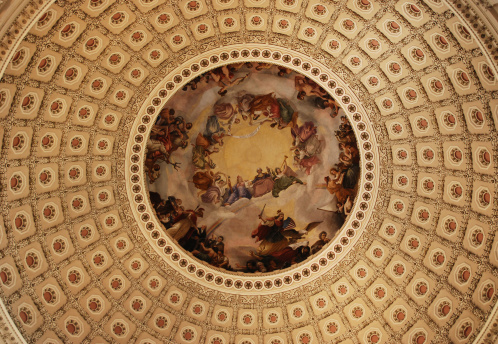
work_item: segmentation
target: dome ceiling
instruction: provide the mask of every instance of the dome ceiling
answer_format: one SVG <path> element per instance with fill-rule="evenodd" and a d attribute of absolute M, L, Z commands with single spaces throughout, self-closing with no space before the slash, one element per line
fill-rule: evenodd
<path fill-rule="evenodd" d="M 18 8 L 7 0 L 2 7 L 5 22 L 0 53 L 3 74 L 0 82 L 1 190 L 0 236 L 1 334 L 5 342 L 54 343 L 266 343 L 494 343 L 497 337 L 498 248 L 495 187 L 498 117 L 495 38 L 488 30 L 496 24 L 482 13 L 487 4 L 435 1 L 198 0 L 186 1 L 144 0 L 26 0 Z M 335 236 L 309 258 L 273 272 L 246 274 L 203 263 L 168 234 L 148 197 L 154 186 L 147 179 L 147 144 L 160 111 L 187 91 L 197 77 L 235 62 L 253 74 L 246 83 L 265 73 L 254 68 L 264 66 L 287 71 L 292 82 L 298 74 L 334 99 L 351 126 L 358 144 L 359 183 L 351 213 Z M 166 183 L 187 168 L 161 165 Z M 311 171 L 312 184 L 291 186 L 286 192 L 301 188 L 320 194 Z M 229 98 L 230 91 L 225 95 L 212 94 L 213 102 Z M 191 139 L 200 131 L 196 114 Z M 333 135 L 332 123 L 321 134 Z"/>

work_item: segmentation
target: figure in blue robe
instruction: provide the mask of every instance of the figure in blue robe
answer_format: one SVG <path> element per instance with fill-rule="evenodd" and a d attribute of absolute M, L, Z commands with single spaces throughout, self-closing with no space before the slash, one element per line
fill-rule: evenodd
<path fill-rule="evenodd" d="M 224 205 L 230 205 L 234 203 L 238 200 L 242 198 L 252 199 L 251 198 L 252 196 L 250 192 L 247 188 L 245 182 L 241 176 L 237 176 L 237 184 L 231 188 L 231 193 L 227 201 Z"/>

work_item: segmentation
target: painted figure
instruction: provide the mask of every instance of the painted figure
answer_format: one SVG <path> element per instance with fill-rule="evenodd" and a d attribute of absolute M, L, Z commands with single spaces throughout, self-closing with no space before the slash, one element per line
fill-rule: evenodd
<path fill-rule="evenodd" d="M 236 113 L 235 109 L 232 104 L 228 103 L 219 103 L 215 105 L 213 110 L 214 114 L 218 117 L 218 119 L 227 121 L 231 119 L 234 114 Z"/>
<path fill-rule="evenodd" d="M 228 88 L 235 86 L 239 84 L 249 76 L 249 72 L 243 77 L 235 78 L 234 74 L 232 70 L 230 70 L 229 66 L 223 66 L 208 72 L 209 77 L 221 87 L 217 94 L 224 96 L 228 92 Z"/>
<path fill-rule="evenodd" d="M 198 218 L 202 218 L 204 213 L 204 208 L 199 208 L 195 210 L 187 210 L 179 214 L 174 220 L 174 225 L 168 229 L 168 234 L 174 239 L 178 241 L 184 237 L 192 228 L 197 228 L 197 222 Z"/>
<path fill-rule="evenodd" d="M 319 96 L 318 96 L 314 98 L 314 100 L 315 106 L 319 108 L 320 109 L 326 109 L 330 108 L 331 110 L 330 117 L 334 118 L 338 115 L 339 111 L 339 107 L 337 103 L 333 98 L 329 96 L 326 98 Z"/>
<path fill-rule="evenodd" d="M 297 99 L 303 100 L 305 96 L 311 96 L 313 95 L 321 97 L 327 97 L 328 95 L 326 91 L 312 80 L 305 76 L 301 75 L 295 75 L 295 88 L 298 92 Z"/>
<path fill-rule="evenodd" d="M 294 157 L 294 159 L 295 165 L 299 167 L 300 169 L 304 170 L 307 175 L 310 175 L 313 167 L 321 162 L 319 158 L 316 156 L 309 157 L 305 157 L 298 153 Z"/>
<path fill-rule="evenodd" d="M 194 166 L 198 169 L 212 169 L 216 167 L 215 163 L 211 160 L 210 155 L 219 151 L 219 147 L 213 147 L 210 142 L 208 138 L 199 133 L 193 146 L 192 153 L 192 162 Z"/>
<path fill-rule="evenodd" d="M 279 197 L 280 192 L 287 189 L 292 185 L 298 183 L 306 186 L 306 183 L 297 178 L 295 172 L 289 167 L 287 165 L 286 159 L 289 157 L 285 156 L 282 166 L 276 168 L 273 174 L 274 176 L 274 185 L 272 191 L 273 197 Z"/>
<path fill-rule="evenodd" d="M 268 167 L 267 169 L 267 173 L 263 173 L 262 168 L 257 168 L 257 174 L 251 182 L 250 185 L 252 186 L 253 190 L 252 196 L 256 198 L 256 197 L 260 197 L 266 194 L 271 191 L 272 191 L 274 184 L 271 173 Z"/>
<path fill-rule="evenodd" d="M 227 269 L 229 265 L 229 261 L 228 257 L 225 256 L 223 250 L 218 250 L 217 253 L 217 255 L 212 259 L 211 264 L 216 267 L 223 268 Z"/>
<path fill-rule="evenodd" d="M 246 186 L 246 183 L 241 176 L 237 176 L 237 182 L 235 186 L 231 187 L 230 180 L 230 178 L 228 178 L 229 187 L 230 191 L 230 195 L 228 198 L 227 202 L 224 204 L 225 206 L 230 205 L 234 203 L 238 200 L 242 198 L 252 199 L 251 198 L 252 196 Z"/>
<path fill-rule="evenodd" d="M 320 251 L 330 240 L 331 239 L 327 238 L 327 233 L 324 231 L 322 231 L 319 235 L 319 240 L 314 243 L 311 247 L 311 254 L 314 254 Z"/>
<path fill-rule="evenodd" d="M 228 198 L 227 182 L 220 176 L 216 178 L 211 186 L 209 186 L 205 193 L 201 195 L 201 200 L 205 203 L 211 203 L 215 204 L 222 203 Z"/>
<path fill-rule="evenodd" d="M 222 138 L 223 138 L 225 134 L 225 130 L 220 124 L 217 115 L 213 115 L 208 117 L 204 135 L 209 140 L 211 144 L 218 144 L 223 147 L 223 142 Z"/>
<path fill-rule="evenodd" d="M 276 216 L 267 218 L 264 218 L 260 215 L 261 222 L 257 229 L 252 232 L 251 237 L 256 238 L 256 242 L 260 242 L 257 252 L 257 256 L 265 256 L 283 249 L 288 246 L 289 242 L 282 233 L 284 230 L 295 226 L 294 221 L 289 217 L 284 220 L 284 213 L 279 210 Z"/>
<path fill-rule="evenodd" d="M 206 191 L 209 187 L 213 185 L 214 180 L 219 176 L 219 172 L 215 175 L 212 171 L 199 171 L 194 174 L 193 179 L 194 180 L 192 180 L 196 188 L 200 190 Z"/>
<path fill-rule="evenodd" d="M 291 130 L 292 135 L 295 140 L 296 144 L 296 146 L 300 143 L 305 143 L 308 139 L 317 134 L 317 128 L 312 121 L 307 121 L 302 125 L 293 127 Z"/>

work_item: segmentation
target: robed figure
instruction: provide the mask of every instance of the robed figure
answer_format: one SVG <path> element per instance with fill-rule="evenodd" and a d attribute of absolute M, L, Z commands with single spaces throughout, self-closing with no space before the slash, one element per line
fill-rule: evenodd
<path fill-rule="evenodd" d="M 288 216 L 284 221 L 284 213 L 279 210 L 276 216 L 264 219 L 261 215 L 259 217 L 262 221 L 252 233 L 252 238 L 256 238 L 256 242 L 260 242 L 256 255 L 260 256 L 266 256 L 283 249 L 288 246 L 289 242 L 287 238 L 283 235 L 283 231 L 290 228 L 295 228 L 295 222 Z"/>

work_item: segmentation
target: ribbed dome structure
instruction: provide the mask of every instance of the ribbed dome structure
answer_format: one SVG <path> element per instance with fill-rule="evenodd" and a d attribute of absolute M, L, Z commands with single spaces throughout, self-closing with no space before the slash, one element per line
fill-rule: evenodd
<path fill-rule="evenodd" d="M 393 0 L 0 0 L 0 335 L 2 343 L 144 343 L 219 344 L 496 343 L 498 339 L 498 242 L 497 193 L 498 135 L 497 13 L 491 1 Z M 221 66 L 246 63 L 272 65 L 305 76 L 333 98 L 351 125 L 357 142 L 360 168 L 357 195 L 343 226 L 322 250 L 303 261 L 272 272 L 247 274 L 208 265 L 181 247 L 165 230 L 148 196 L 147 143 L 157 117 L 166 104 L 196 78 Z"/>

